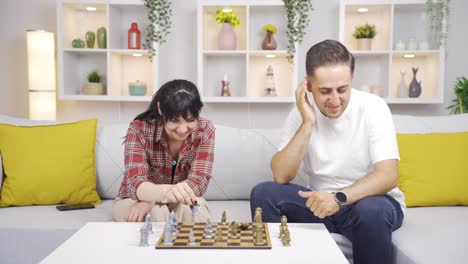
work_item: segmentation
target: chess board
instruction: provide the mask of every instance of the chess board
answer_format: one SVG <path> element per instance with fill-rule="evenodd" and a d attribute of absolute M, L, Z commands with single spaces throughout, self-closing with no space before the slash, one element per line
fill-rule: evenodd
<path fill-rule="evenodd" d="M 265 244 L 261 245 L 254 245 L 254 241 L 252 223 L 247 223 L 247 228 L 240 229 L 236 237 L 232 237 L 230 231 L 229 224 L 212 223 L 212 238 L 208 239 L 204 237 L 205 223 L 179 223 L 177 228 L 179 232 L 174 241 L 173 245 L 164 245 L 164 232 L 156 244 L 156 249 L 271 249 L 271 242 L 268 229 L 268 225 L 266 223 L 262 223 L 265 231 L 263 236 L 264 238 Z M 195 245 L 191 246 L 189 244 L 189 233 L 192 228 L 195 236 Z M 220 231 L 222 232 L 222 238 L 221 242 L 215 243 L 216 232 Z"/>

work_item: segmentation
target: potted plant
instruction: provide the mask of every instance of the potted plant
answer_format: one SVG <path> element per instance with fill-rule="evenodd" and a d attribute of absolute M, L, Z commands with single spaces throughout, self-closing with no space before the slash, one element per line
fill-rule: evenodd
<path fill-rule="evenodd" d="M 264 39 L 262 43 L 262 49 L 265 50 L 275 50 L 277 47 L 277 43 L 273 35 L 277 32 L 277 28 L 273 25 L 269 24 L 263 26 L 263 31 L 266 32 L 265 38 Z"/>
<path fill-rule="evenodd" d="M 97 71 L 90 71 L 87 76 L 88 81 L 89 82 L 84 84 L 82 90 L 82 94 L 91 95 L 104 95 L 106 91 L 105 90 L 104 84 L 100 83 L 101 78 Z"/>
<path fill-rule="evenodd" d="M 215 21 L 220 24 L 222 24 L 222 27 L 218 35 L 218 48 L 222 50 L 232 50 L 236 49 L 237 39 L 236 34 L 234 31 L 234 27 L 237 27 L 239 25 L 240 21 L 237 14 L 234 13 L 230 10 L 217 10 L 216 12 Z"/>
<path fill-rule="evenodd" d="M 367 23 L 356 26 L 353 35 L 353 37 L 357 39 L 357 49 L 360 50 L 370 50 L 372 46 L 372 40 L 376 35 L 376 29 L 375 25 Z"/>
<path fill-rule="evenodd" d="M 294 55 L 296 51 L 297 45 L 301 43 L 306 33 L 306 29 L 310 21 L 309 14 L 313 9 L 312 0 L 283 0 L 285 10 L 287 18 L 287 24 L 286 35 L 288 39 L 288 44 L 287 48 L 288 52 L 288 61 L 292 63 L 294 60 Z"/>
<path fill-rule="evenodd" d="M 468 113 L 468 79 L 464 77 L 458 77 L 455 83 L 454 92 L 456 96 L 457 97 L 453 100 L 454 104 L 448 107 L 446 108 L 451 110 L 449 114 L 457 114 Z"/>
<path fill-rule="evenodd" d="M 172 12 L 170 0 L 144 0 L 144 4 L 148 10 L 148 18 L 150 22 L 146 28 L 146 37 L 145 42 L 142 47 L 149 50 L 149 59 L 152 60 L 156 53 L 155 43 L 160 45 L 166 42 L 166 36 L 170 33 Z"/>

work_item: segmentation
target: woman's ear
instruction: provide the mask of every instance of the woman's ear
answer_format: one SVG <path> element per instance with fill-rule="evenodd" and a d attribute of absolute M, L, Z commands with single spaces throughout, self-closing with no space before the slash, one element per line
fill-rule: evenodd
<path fill-rule="evenodd" d="M 160 116 L 162 116 L 162 113 L 160 109 L 160 102 L 157 102 L 157 109 Z"/>

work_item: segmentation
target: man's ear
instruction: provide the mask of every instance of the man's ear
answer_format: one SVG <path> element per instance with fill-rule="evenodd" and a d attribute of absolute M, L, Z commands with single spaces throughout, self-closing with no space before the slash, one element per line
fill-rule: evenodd
<path fill-rule="evenodd" d="M 307 76 L 306 78 L 306 82 L 307 90 L 308 92 L 312 92 L 312 86 L 311 81 L 312 83 L 312 78 L 311 76 Z"/>

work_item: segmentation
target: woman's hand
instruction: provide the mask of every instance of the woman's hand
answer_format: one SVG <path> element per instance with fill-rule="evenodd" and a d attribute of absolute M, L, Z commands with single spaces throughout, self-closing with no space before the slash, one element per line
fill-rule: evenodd
<path fill-rule="evenodd" d="M 168 190 L 167 195 L 167 201 L 170 203 L 179 203 L 187 205 L 192 205 L 194 200 L 195 201 L 196 201 L 196 197 L 193 191 L 189 185 L 185 182 L 181 182 L 174 185 Z"/>
<path fill-rule="evenodd" d="M 137 202 L 132 205 L 131 205 L 125 218 L 124 217 L 124 221 L 129 222 L 143 222 L 147 213 L 148 212 L 149 212 L 154 204 L 154 203 L 150 202 L 142 201 L 141 202 Z"/>

